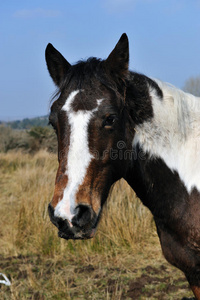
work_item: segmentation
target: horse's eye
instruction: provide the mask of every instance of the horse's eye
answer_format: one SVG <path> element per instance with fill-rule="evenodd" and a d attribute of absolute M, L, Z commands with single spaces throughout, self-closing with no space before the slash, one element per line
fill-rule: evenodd
<path fill-rule="evenodd" d="M 116 115 L 110 115 L 106 117 L 103 123 L 103 127 L 111 127 L 114 123 L 116 119 Z"/>

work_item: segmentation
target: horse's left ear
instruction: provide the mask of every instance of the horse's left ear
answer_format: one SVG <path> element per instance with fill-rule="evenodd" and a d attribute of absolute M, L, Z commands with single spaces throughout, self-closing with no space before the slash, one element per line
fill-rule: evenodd
<path fill-rule="evenodd" d="M 127 76 L 129 64 L 129 43 L 127 35 L 124 33 L 122 35 L 120 39 L 113 50 L 105 61 L 107 69 L 111 72 L 112 75 L 119 77 L 123 79 Z"/>

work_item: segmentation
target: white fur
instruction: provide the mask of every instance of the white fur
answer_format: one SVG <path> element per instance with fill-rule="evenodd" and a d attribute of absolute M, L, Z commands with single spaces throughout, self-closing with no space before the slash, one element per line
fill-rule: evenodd
<path fill-rule="evenodd" d="M 132 145 L 139 143 L 143 150 L 148 152 L 153 157 L 157 157 L 162 158 L 168 167 L 172 170 L 177 171 L 181 179 L 190 193 L 195 186 L 200 192 L 200 98 L 184 92 L 170 85 L 157 80 L 155 80 L 163 92 L 163 99 L 160 99 L 157 94 L 155 89 L 151 88 L 150 93 L 152 99 L 153 111 L 154 115 L 152 119 L 143 123 L 143 124 L 135 127 L 136 134 Z"/>
<path fill-rule="evenodd" d="M 76 194 L 85 177 L 88 168 L 93 157 L 89 150 L 88 139 L 88 125 L 92 117 L 94 112 L 97 111 L 98 107 L 102 100 L 97 100 L 97 108 L 90 111 L 82 110 L 75 112 L 72 110 L 71 105 L 79 91 L 79 90 L 72 92 L 69 96 L 65 104 L 62 109 L 67 113 L 69 125 L 70 125 L 70 143 L 68 153 L 67 163 L 66 170 L 66 174 L 68 177 L 68 183 L 64 191 L 62 200 L 56 206 L 54 214 L 58 217 L 69 220 L 70 222 L 75 214 L 76 202 Z"/>

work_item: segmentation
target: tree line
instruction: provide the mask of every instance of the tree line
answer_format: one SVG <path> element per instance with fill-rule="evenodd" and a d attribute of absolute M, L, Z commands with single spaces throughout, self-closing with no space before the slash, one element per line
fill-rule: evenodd
<path fill-rule="evenodd" d="M 4 125 L 8 126 L 13 129 L 29 129 L 36 126 L 44 127 L 48 125 L 48 116 L 41 116 L 43 117 L 29 118 L 25 118 L 22 120 L 18 120 L 10 122 L 0 122 L 0 124 L 4 124 Z"/>

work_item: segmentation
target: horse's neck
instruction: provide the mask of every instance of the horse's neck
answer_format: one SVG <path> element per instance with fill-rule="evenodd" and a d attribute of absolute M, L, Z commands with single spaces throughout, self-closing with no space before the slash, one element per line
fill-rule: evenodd
<path fill-rule="evenodd" d="M 162 159 L 158 158 L 154 159 L 150 158 L 148 154 L 144 155 L 144 153 L 141 148 L 137 147 L 138 159 L 135 160 L 130 168 L 127 173 L 126 179 L 129 184 L 133 189 L 144 204 L 150 209 L 154 216 L 162 218 L 162 213 L 167 214 L 167 210 L 174 205 L 179 201 L 182 201 L 181 197 L 186 200 L 188 197 L 188 193 L 177 172 L 173 172 L 173 171 L 169 169 Z"/>
<path fill-rule="evenodd" d="M 139 147 L 140 151 L 144 153 L 148 153 L 148 160 L 142 162 L 141 154 L 138 157 L 138 161 L 134 163 L 136 171 L 132 170 L 133 178 L 137 178 L 139 190 L 144 189 L 138 193 L 145 197 L 145 193 L 149 193 L 150 185 L 154 185 L 158 182 L 162 185 L 158 178 L 164 179 L 165 185 L 169 187 L 169 179 L 171 179 L 173 174 L 177 175 L 189 194 L 194 187 L 200 192 L 200 120 L 199 116 L 200 106 L 200 99 L 158 81 L 157 82 L 162 91 L 163 97 L 160 97 L 156 89 L 151 86 L 149 93 L 153 110 L 153 116 L 142 123 L 135 125 L 135 136 L 133 140 L 133 148 Z M 151 171 L 146 165 L 151 165 Z M 167 174 L 168 180 L 165 180 L 166 176 L 165 171 Z M 157 178 L 156 172 L 160 174 Z M 172 183 L 177 181 L 174 178 Z M 159 166 L 159 171 L 157 168 L 157 163 Z M 152 183 L 152 180 L 157 181 Z"/>

